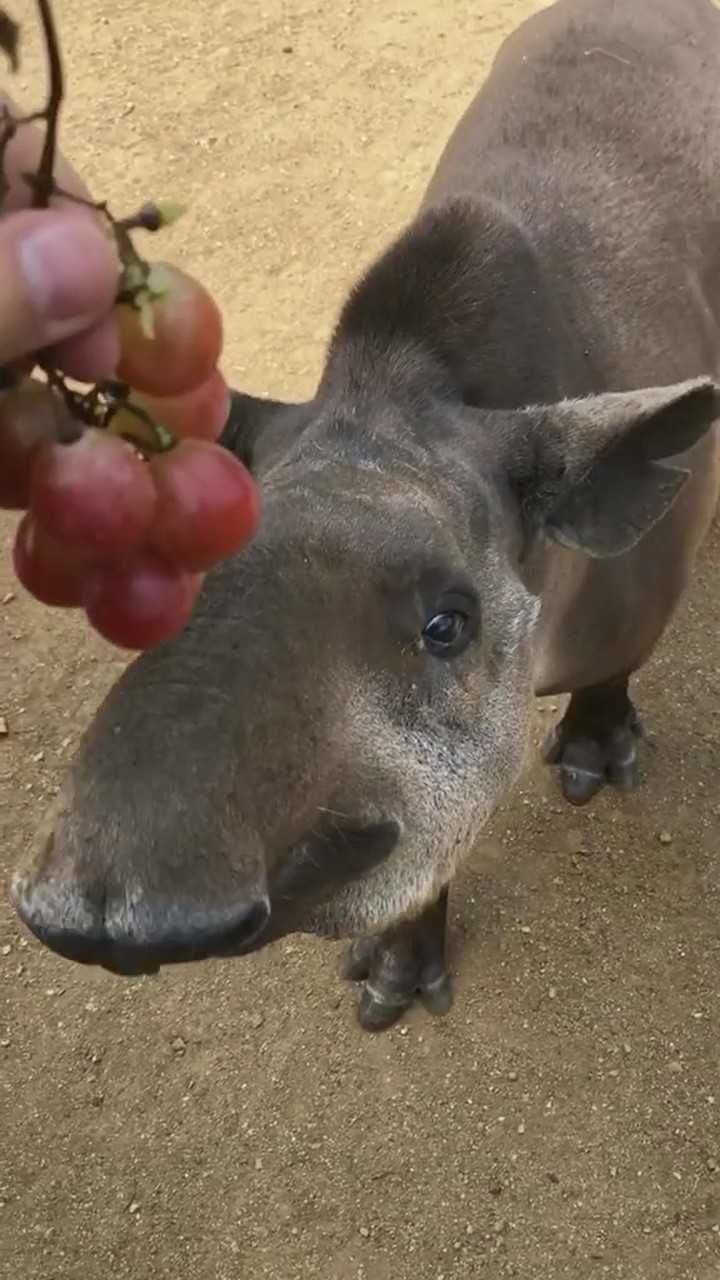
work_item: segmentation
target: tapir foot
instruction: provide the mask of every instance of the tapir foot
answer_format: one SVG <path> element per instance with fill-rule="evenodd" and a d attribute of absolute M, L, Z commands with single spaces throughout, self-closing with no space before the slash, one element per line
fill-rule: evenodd
<path fill-rule="evenodd" d="M 343 975 L 348 979 L 362 984 L 357 1015 L 361 1025 L 367 1031 L 385 1030 L 398 1021 L 415 1000 L 419 999 L 430 1013 L 437 1016 L 445 1015 L 452 1006 L 452 987 L 445 963 L 445 929 L 447 909 L 447 889 L 437 901 L 415 920 L 404 922 L 380 934 L 363 937 L 352 944 L 346 958 Z"/>
<path fill-rule="evenodd" d="M 566 799 L 574 805 L 585 805 L 606 783 L 627 791 L 635 788 L 639 782 L 638 740 L 642 733 L 641 723 L 628 694 L 626 681 L 621 684 L 599 686 L 573 695 L 563 720 L 548 734 L 543 749 L 545 762 L 560 767 L 562 791 Z"/>

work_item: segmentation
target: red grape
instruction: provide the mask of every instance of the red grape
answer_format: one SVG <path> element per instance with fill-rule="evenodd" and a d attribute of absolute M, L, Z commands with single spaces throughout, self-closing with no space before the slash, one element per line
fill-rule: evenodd
<path fill-rule="evenodd" d="M 204 570 L 247 543 L 255 532 L 259 519 L 260 507 L 258 491 L 248 471 L 233 454 L 210 442 L 186 439 L 167 452 L 156 456 L 151 461 L 158 497 L 155 518 L 150 535 L 151 544 L 164 556 L 190 570 Z"/>
<path fill-rule="evenodd" d="M 153 303 L 154 335 L 149 336 L 143 331 L 140 311 L 123 303 L 116 310 L 120 331 L 121 357 L 117 372 L 119 378 L 142 392 L 155 396 L 170 397 L 195 389 L 210 376 L 218 361 L 222 348 L 222 319 L 215 302 L 200 283 L 174 266 L 156 263 L 152 268 L 151 284 L 166 291 Z"/>
<path fill-rule="evenodd" d="M 171 637 L 185 625 L 190 617 L 201 582 L 200 576 L 188 573 L 151 552 L 143 552 L 128 563 L 99 568 L 87 578 L 84 595 L 84 603 L 89 621 L 102 636 L 114 644 L 131 649 L 147 649 Z"/>
<path fill-rule="evenodd" d="M 229 413 L 230 401 L 228 387 L 220 371 L 216 369 L 194 390 L 172 397 L 152 397 L 132 391 L 131 401 L 147 411 L 155 421 L 163 425 L 177 438 L 190 437 L 216 441 L 226 424 Z"/>
<path fill-rule="evenodd" d="M 63 407 L 46 384 L 26 379 L 15 387 L 0 394 L 0 507 L 14 509 L 26 509 L 30 501 L 30 478 L 33 464 L 40 445 L 56 440 Z"/>
<path fill-rule="evenodd" d="M 38 452 L 31 479 L 31 510 L 46 531 L 57 540 L 86 549 L 90 552 L 117 558 L 137 547 L 144 539 L 152 522 L 156 505 L 156 494 L 150 469 L 128 443 L 104 431 L 89 429 L 76 443 L 45 446 Z"/>
<path fill-rule="evenodd" d="M 16 533 L 13 555 L 15 573 L 22 584 L 34 597 L 44 604 L 52 606 L 79 607 L 83 602 L 83 591 L 85 579 L 88 573 L 88 565 L 70 550 L 54 541 L 39 527 L 31 514 L 27 512 L 20 521 Z"/>

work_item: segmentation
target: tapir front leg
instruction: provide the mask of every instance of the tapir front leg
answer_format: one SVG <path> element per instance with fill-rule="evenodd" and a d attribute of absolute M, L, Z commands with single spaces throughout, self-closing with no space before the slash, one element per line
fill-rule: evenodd
<path fill-rule="evenodd" d="M 383 1030 L 395 1023 L 418 996 L 430 1013 L 440 1016 L 448 1012 L 452 1004 L 452 991 L 446 964 L 446 938 L 448 891 L 446 887 L 434 903 L 415 919 L 403 922 L 377 935 L 364 937 L 352 945 L 346 961 L 344 976 L 350 980 L 363 983 L 358 1010 L 359 1023 L 367 1030 Z"/>
<path fill-rule="evenodd" d="M 560 768 L 563 794 L 571 804 L 584 805 L 607 783 L 627 791 L 637 786 L 639 779 L 637 742 L 642 732 L 637 713 L 628 693 L 628 678 L 619 681 L 596 686 L 574 693 L 562 720 L 551 732 L 545 742 L 543 752 L 546 762 Z"/>

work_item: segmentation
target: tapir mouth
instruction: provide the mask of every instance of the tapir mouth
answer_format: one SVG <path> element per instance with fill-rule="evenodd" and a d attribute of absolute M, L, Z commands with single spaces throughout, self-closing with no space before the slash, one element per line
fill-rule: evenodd
<path fill-rule="evenodd" d="M 220 960 L 235 956 L 250 955 L 252 951 L 258 951 L 272 940 L 264 937 L 260 942 L 260 934 L 248 942 L 215 943 L 211 946 L 166 945 L 162 947 L 130 946 L 125 943 L 99 948 L 91 944 L 86 947 L 70 945 L 61 938 L 48 931 L 43 932 L 33 931 L 41 942 L 66 960 L 71 960 L 75 963 L 102 969 L 118 978 L 132 978 L 151 977 L 170 965 L 195 964 L 201 960 Z"/>

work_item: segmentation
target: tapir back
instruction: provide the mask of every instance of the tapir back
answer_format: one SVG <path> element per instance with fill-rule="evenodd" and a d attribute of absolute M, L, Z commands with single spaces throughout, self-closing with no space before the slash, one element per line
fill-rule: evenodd
<path fill-rule="evenodd" d="M 510 405 L 663 384 L 698 375 L 718 375 L 720 341 L 720 12 L 707 0 L 560 0 L 520 27 L 502 46 L 491 72 L 444 151 L 425 198 L 427 208 L 464 198 L 497 208 L 499 220 L 512 227 L 523 252 L 507 256 L 513 267 L 494 278 L 496 341 L 489 333 L 478 352 L 476 382 L 488 404 Z M 556 546 L 544 548 L 536 573 L 544 601 L 537 639 L 536 688 L 541 693 L 595 684 L 618 671 L 636 669 L 652 650 L 683 590 L 717 504 L 720 481 L 720 443 L 716 427 L 683 460 L 693 475 L 672 511 L 629 555 L 599 563 Z M 512 344 L 520 360 L 509 358 L 506 336 L 516 326 L 526 329 L 532 340 Z"/>
<path fill-rule="evenodd" d="M 717 371 L 720 333 L 720 12 L 707 0 L 561 0 L 523 25 L 503 44 L 488 79 L 447 146 L 427 193 L 425 205 L 436 206 L 463 195 L 494 200 L 525 238 L 556 307 L 545 326 L 546 361 L 560 363 L 557 391 L 564 396 L 656 384 Z M 534 291 L 525 298 L 526 311 L 534 306 Z"/>

